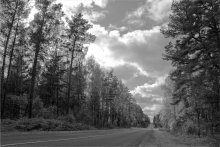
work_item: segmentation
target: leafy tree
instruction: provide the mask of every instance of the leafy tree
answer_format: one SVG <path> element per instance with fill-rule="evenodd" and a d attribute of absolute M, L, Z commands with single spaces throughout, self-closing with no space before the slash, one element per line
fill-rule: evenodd
<path fill-rule="evenodd" d="M 71 55 L 70 56 L 70 60 L 69 71 L 68 80 L 67 99 L 67 114 L 68 114 L 70 110 L 70 105 L 69 107 L 70 101 L 71 87 L 72 77 L 73 67 L 73 63 L 75 52 L 77 52 L 82 53 L 85 48 L 83 45 L 83 44 L 93 42 L 95 37 L 87 32 L 92 26 L 84 19 L 81 13 L 78 14 L 74 16 L 71 16 L 71 20 L 67 18 L 66 20 L 68 24 L 68 28 L 66 30 L 66 37 L 68 38 L 66 44 L 66 46 L 69 50 Z"/>
<path fill-rule="evenodd" d="M 1 13 L 2 18 L 1 29 L 2 35 L 6 38 L 5 42 L 3 59 L 2 72 L 1 79 L 2 85 L 1 89 L 4 90 L 1 94 L 2 102 L 2 117 L 4 117 L 4 113 L 6 94 L 7 96 L 8 90 L 7 92 L 8 87 L 8 83 L 11 72 L 11 67 L 15 48 L 17 48 L 17 39 L 19 35 L 23 30 L 24 26 L 23 22 L 27 17 L 29 13 L 29 4 L 27 1 L 23 0 L 19 1 L 2 1 L 3 9 L 3 10 Z M 4 72 L 6 56 L 9 49 L 10 49 L 9 56 L 9 62 L 7 75 L 5 83 L 3 80 L 4 80 Z M 10 41 L 11 39 L 11 43 Z"/>
<path fill-rule="evenodd" d="M 19 0 L 14 1 L 10 1 L 4 0 L 2 1 L 1 2 L 1 14 L 0 12 L 1 20 L 1 32 L 2 36 L 0 36 L 4 39 L 2 43 L 3 45 L 4 51 L 2 59 L 3 59 L 3 63 L 1 69 L 1 99 L 3 100 L 1 114 L 3 117 L 4 109 L 4 104 L 3 104 L 5 100 L 3 98 L 3 91 L 2 93 L 4 82 L 4 74 L 5 69 L 6 57 L 8 50 L 8 46 L 11 35 L 11 33 L 13 29 L 15 21 L 15 18 L 16 16 L 19 3 Z"/>
<path fill-rule="evenodd" d="M 172 103 L 174 105 L 181 105 L 181 109 L 185 111 L 179 111 L 180 118 L 179 116 L 180 121 L 184 123 L 188 120 L 191 120 L 197 123 L 198 135 L 200 135 L 201 121 L 209 121 L 210 125 L 206 124 L 206 126 L 210 128 L 213 134 L 213 127 L 219 125 L 219 118 L 217 114 L 220 112 L 220 106 L 219 99 L 220 95 L 219 91 L 220 77 L 220 42 L 219 38 L 220 32 L 220 19 L 219 7 L 220 3 L 219 0 L 214 0 L 210 1 L 206 0 L 197 0 L 193 1 L 187 0 L 183 0 L 179 1 L 174 1 L 172 5 L 172 12 L 168 26 L 161 31 L 167 37 L 171 37 L 176 39 L 175 43 L 170 43 L 166 47 L 166 52 L 164 56 L 164 60 L 170 60 L 175 68 L 171 73 L 170 76 L 174 83 L 174 89 Z"/>
<path fill-rule="evenodd" d="M 32 116 L 32 104 L 34 95 L 35 79 L 36 81 L 37 71 L 37 67 L 38 59 L 39 57 L 43 58 L 43 54 L 48 48 L 46 47 L 50 42 L 53 38 L 53 29 L 60 23 L 63 12 L 61 11 L 62 5 L 60 4 L 53 4 L 53 1 L 49 0 L 41 1 L 42 0 L 37 0 L 35 6 L 38 10 L 38 11 L 37 15 L 36 13 L 34 19 L 30 24 L 30 35 L 31 37 L 30 42 L 34 49 L 34 58 L 31 75 L 30 94 L 28 101 L 28 117 L 31 118 Z"/>

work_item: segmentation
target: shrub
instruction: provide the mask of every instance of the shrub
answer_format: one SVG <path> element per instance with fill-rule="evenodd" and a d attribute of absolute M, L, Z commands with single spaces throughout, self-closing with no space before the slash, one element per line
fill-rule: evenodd
<path fill-rule="evenodd" d="M 10 95 L 7 95 L 5 103 L 5 113 L 4 115 L 8 118 L 14 119 L 18 119 L 20 116 L 24 114 L 25 108 L 27 104 L 27 99 L 26 95 L 22 96 L 18 96 L 9 94 Z"/>
<path fill-rule="evenodd" d="M 46 131 L 50 131 L 54 130 L 58 127 L 61 126 L 62 122 L 58 120 L 52 119 L 45 119 L 46 124 L 44 127 L 42 124 L 42 130 Z"/>
<path fill-rule="evenodd" d="M 42 119 L 35 118 L 31 119 L 26 119 L 27 118 L 23 119 L 20 119 L 16 124 L 15 128 L 18 130 L 24 131 L 39 130 L 43 127 L 41 126 L 45 126 L 47 125 L 45 121 Z"/>
<path fill-rule="evenodd" d="M 66 131 L 81 130 L 94 129 L 88 125 L 86 125 L 82 123 L 76 123 L 73 116 L 65 116 L 67 117 L 62 116 L 64 117 L 59 117 L 63 119 L 62 120 L 48 119 L 38 118 L 34 118 L 30 119 L 24 118 L 17 121 L 15 121 L 8 119 L 2 121 L 1 130 L 4 131 L 13 131 L 11 130 L 26 131 L 38 130 L 47 131 Z"/>
<path fill-rule="evenodd" d="M 16 121 L 15 120 L 7 119 L 2 119 L 1 121 L 1 125 L 10 125 L 15 123 Z"/>
<path fill-rule="evenodd" d="M 82 111 L 79 111 L 76 116 L 76 119 L 81 122 L 87 124 L 88 124 L 93 121 L 92 118 L 91 114 L 90 116 L 88 111 L 87 113 L 86 113 Z"/>
<path fill-rule="evenodd" d="M 66 116 L 60 116 L 59 115 L 58 120 L 60 120 L 65 122 L 74 123 L 76 122 L 75 117 L 71 114 L 70 114 Z"/>
<path fill-rule="evenodd" d="M 43 113 L 43 109 L 44 109 L 42 100 L 38 97 L 36 97 L 33 102 L 33 116 L 36 117 L 41 117 Z"/>
<path fill-rule="evenodd" d="M 8 119 L 2 119 L 1 122 L 1 132 L 9 131 L 13 131 L 14 129 L 14 128 L 16 121 Z"/>
<path fill-rule="evenodd" d="M 56 117 L 56 113 L 57 107 L 55 106 L 50 106 L 47 108 L 43 108 L 42 113 L 42 117 L 46 119 L 54 119 Z"/>

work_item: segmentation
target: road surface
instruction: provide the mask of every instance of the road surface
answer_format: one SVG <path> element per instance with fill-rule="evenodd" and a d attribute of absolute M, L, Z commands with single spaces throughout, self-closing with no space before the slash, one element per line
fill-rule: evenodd
<path fill-rule="evenodd" d="M 80 131 L 62 132 L 38 132 L 16 133 L 7 133 L 1 135 L 1 146 L 4 147 L 16 146 L 21 147 L 33 147 L 56 146 L 62 147 L 67 146 L 74 146 L 78 147 L 83 146 L 123 146 L 130 147 L 128 146 L 141 147 L 181 147 L 185 147 L 193 145 L 188 142 L 184 141 L 181 139 L 177 139 L 172 136 L 168 133 L 164 131 L 160 131 L 156 129 L 150 128 L 132 128 L 130 129 L 123 129 L 101 130 Z M 202 146 L 206 146 L 205 144 L 201 145 Z"/>

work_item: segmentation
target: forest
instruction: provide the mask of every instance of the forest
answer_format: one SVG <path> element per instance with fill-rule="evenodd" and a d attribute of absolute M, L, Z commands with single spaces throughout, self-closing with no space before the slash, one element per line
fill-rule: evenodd
<path fill-rule="evenodd" d="M 96 36 L 88 32 L 92 26 L 87 20 L 83 18 L 83 14 L 79 13 L 71 14 L 70 18 L 62 11 L 62 4 L 54 2 L 56 0 L 35 0 L 34 6 L 37 10 L 33 20 L 28 20 L 32 7 L 29 0 L 1 0 L 0 17 L 1 24 L 0 29 L 0 51 L 2 56 L 0 60 L 1 66 L 1 83 L 0 87 L 1 103 L 1 130 L 23 130 L 27 131 L 32 130 L 75 130 L 97 128 L 138 127 L 147 127 L 150 122 L 149 117 L 145 114 L 132 96 L 128 88 L 114 75 L 114 71 L 105 69 L 98 64 L 93 57 L 86 58 L 89 44 L 95 41 Z"/>
<path fill-rule="evenodd" d="M 188 134 L 195 134 L 199 136 L 209 135 L 213 135 L 220 132 L 220 0 L 183 0 L 179 1 L 174 1 L 171 8 L 172 12 L 169 18 L 168 26 L 163 28 L 161 31 L 165 37 L 170 38 L 172 41 L 165 47 L 164 60 L 171 61 L 173 68 L 162 87 L 164 91 L 163 107 L 159 114 L 155 115 L 153 121 L 155 127 L 163 127 L 169 129 L 170 131 Z"/>

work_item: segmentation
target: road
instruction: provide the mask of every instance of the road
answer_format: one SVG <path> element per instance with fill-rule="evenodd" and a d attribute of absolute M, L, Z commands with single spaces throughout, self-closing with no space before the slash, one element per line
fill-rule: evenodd
<path fill-rule="evenodd" d="M 32 147 L 55 146 L 61 146 L 59 147 L 68 146 L 74 146 L 78 147 L 83 146 L 122 146 L 146 147 L 144 146 L 151 147 L 163 147 L 161 146 L 170 147 L 186 147 L 191 145 L 186 143 L 179 140 L 176 140 L 166 132 L 157 130 L 152 128 L 133 128 L 129 129 L 123 129 L 101 130 L 80 131 L 62 132 L 38 132 L 16 133 L 9 133 L 1 135 L 1 146 L 4 147 L 14 146 L 23 147 Z"/>

